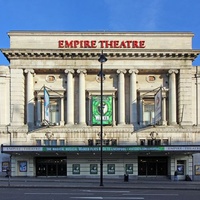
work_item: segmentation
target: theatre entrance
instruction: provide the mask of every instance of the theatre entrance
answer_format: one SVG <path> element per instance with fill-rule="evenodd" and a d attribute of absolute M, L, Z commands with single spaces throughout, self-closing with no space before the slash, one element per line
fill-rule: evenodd
<path fill-rule="evenodd" d="M 43 157 L 39 157 L 41 158 L 36 158 L 36 176 L 67 176 L 67 168 L 66 157 L 53 158 Z"/>
<path fill-rule="evenodd" d="M 138 175 L 141 176 L 167 176 L 168 170 L 167 172 L 168 161 L 167 163 L 168 158 L 166 157 L 138 157 Z"/>

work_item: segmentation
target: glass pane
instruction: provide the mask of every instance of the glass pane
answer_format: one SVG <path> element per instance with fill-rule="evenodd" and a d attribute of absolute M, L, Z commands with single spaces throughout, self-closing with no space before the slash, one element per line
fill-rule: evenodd
<path fill-rule="evenodd" d="M 57 145 L 57 140 L 51 140 L 51 145 Z"/>
<path fill-rule="evenodd" d="M 59 140 L 59 142 L 61 146 L 65 145 L 65 140 Z"/>
<path fill-rule="evenodd" d="M 59 109 L 60 107 L 59 100 L 51 100 L 50 103 L 50 122 L 53 123 L 59 123 L 60 121 L 60 109 Z"/>

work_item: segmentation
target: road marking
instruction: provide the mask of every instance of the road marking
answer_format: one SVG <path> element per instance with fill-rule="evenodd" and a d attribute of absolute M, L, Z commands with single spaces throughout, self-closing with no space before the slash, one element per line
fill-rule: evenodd
<path fill-rule="evenodd" d="M 115 200 L 120 199 L 121 200 L 122 198 L 122 197 L 69 197 L 72 199 L 114 199 Z M 124 200 L 142 200 L 145 198 L 141 197 L 123 197 L 123 199 Z"/>
<path fill-rule="evenodd" d="M 153 194 L 152 193 L 146 194 L 139 194 L 141 193 L 135 194 L 136 193 L 132 194 L 122 194 L 126 196 L 132 195 L 137 196 L 179 196 L 179 194 L 155 194 L 157 193 Z"/>
<path fill-rule="evenodd" d="M 24 195 L 69 195 L 69 193 L 24 193 Z"/>
<path fill-rule="evenodd" d="M 92 193 L 96 192 L 99 193 L 97 192 L 104 193 L 130 193 L 130 191 L 126 191 L 120 190 L 122 191 L 118 190 L 120 191 L 112 190 L 104 190 L 106 191 L 102 190 L 104 191 L 100 190 L 80 190 L 83 192 L 92 192 Z"/>
<path fill-rule="evenodd" d="M 103 197 L 69 197 L 72 199 L 103 199 Z"/>

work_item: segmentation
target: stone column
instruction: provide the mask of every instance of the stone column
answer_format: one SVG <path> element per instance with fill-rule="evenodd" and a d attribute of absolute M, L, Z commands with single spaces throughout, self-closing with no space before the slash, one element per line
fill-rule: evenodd
<path fill-rule="evenodd" d="M 26 119 L 28 126 L 33 127 L 34 123 L 34 81 L 33 83 L 34 70 L 32 69 L 27 69 L 23 71 L 27 74 L 26 77 L 26 107 L 27 109 L 26 114 L 26 118 L 28 119 Z"/>
<path fill-rule="evenodd" d="M 178 70 L 171 70 L 173 69 L 169 70 L 169 125 L 173 125 L 177 124 L 177 120 L 176 122 L 177 116 L 177 106 L 176 102 L 177 100 L 176 83 L 176 75 L 178 72 Z"/>
<path fill-rule="evenodd" d="M 117 70 L 118 75 L 119 73 L 118 86 L 118 124 L 121 125 L 125 124 L 125 82 L 124 75 L 126 72 L 126 70 Z"/>
<path fill-rule="evenodd" d="M 67 100 L 66 111 L 66 124 L 74 124 L 74 83 L 73 76 L 74 70 L 70 70 L 66 69 L 65 72 L 67 75 L 67 91 L 66 96 L 67 94 L 66 98 Z"/>
<path fill-rule="evenodd" d="M 136 82 L 136 74 L 138 74 L 138 70 L 129 70 L 130 76 L 130 123 L 134 125 L 134 126 L 136 125 L 138 120 L 137 119 L 138 114 L 137 113 L 137 97 Z"/>
<path fill-rule="evenodd" d="M 81 70 L 77 70 L 77 73 L 81 74 L 79 76 L 79 124 L 81 124 L 85 125 L 86 123 L 86 103 L 85 88 L 85 75 L 87 71 L 85 70 L 79 69 Z"/>

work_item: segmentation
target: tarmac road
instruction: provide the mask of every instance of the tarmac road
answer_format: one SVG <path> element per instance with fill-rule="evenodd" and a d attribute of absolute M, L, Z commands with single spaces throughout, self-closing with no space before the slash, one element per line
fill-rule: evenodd
<path fill-rule="evenodd" d="M 83 188 L 41 188 L 11 188 L 7 187 L 5 188 L 0 188 L 1 200 L 11 200 L 15 199 L 26 200 L 36 200 L 34 199 L 41 200 L 79 200 L 83 199 L 88 200 L 96 200 L 100 199 L 111 200 L 134 200 L 138 199 L 139 200 L 170 200 L 199 200 L 200 190 L 169 190 L 147 189 L 128 189 L 122 188 L 124 189 L 110 188 L 112 189 L 105 188 L 97 189 L 93 188 L 89 189 Z"/>

